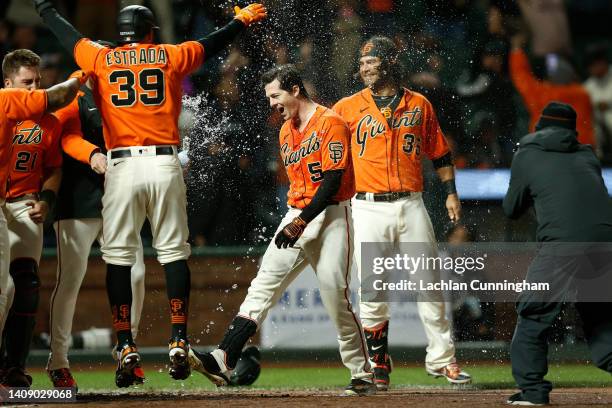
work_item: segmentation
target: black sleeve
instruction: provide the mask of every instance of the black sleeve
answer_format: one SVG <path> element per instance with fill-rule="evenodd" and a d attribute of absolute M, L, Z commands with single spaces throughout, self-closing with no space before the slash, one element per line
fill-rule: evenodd
<path fill-rule="evenodd" d="M 511 168 L 511 173 L 508 191 L 503 201 L 503 209 L 506 216 L 512 219 L 519 218 L 533 203 L 528 183 L 525 179 L 524 171 L 522 168 L 522 157 L 519 150 L 514 156 Z"/>
<path fill-rule="evenodd" d="M 323 173 L 323 180 L 317 190 L 311 202 L 301 212 L 300 217 L 307 223 L 311 221 L 325 209 L 330 202 L 332 198 L 338 191 L 340 187 L 344 170 L 331 170 Z"/>
<path fill-rule="evenodd" d="M 206 58 L 210 57 L 226 47 L 228 45 L 245 29 L 245 25 L 240 21 L 234 18 L 230 23 L 219 29 L 198 40 L 204 47 Z"/>
<path fill-rule="evenodd" d="M 73 56 L 75 46 L 78 41 L 85 37 L 80 33 L 74 27 L 59 14 L 55 8 L 51 7 L 42 11 L 41 16 L 44 22 L 58 39 L 64 48 Z"/>
<path fill-rule="evenodd" d="M 433 160 L 432 161 L 434 168 L 437 169 L 444 167 L 452 166 L 453 164 L 452 154 L 449 151 L 448 153 L 437 159 Z"/>

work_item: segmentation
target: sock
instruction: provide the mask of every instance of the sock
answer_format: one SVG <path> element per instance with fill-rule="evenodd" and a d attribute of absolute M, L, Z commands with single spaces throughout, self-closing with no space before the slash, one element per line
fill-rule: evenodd
<path fill-rule="evenodd" d="M 131 330 L 131 307 L 132 301 L 131 278 L 131 266 L 127 266 L 107 264 L 107 272 L 106 279 L 107 291 L 113 319 L 113 324 L 117 337 L 117 349 L 120 350 L 126 345 L 134 345 Z"/>
<path fill-rule="evenodd" d="M 225 351 L 227 358 L 227 367 L 231 369 L 235 368 L 244 346 L 248 340 L 257 331 L 257 324 L 252 320 L 237 315 L 233 320 L 228 328 L 220 345 L 219 344 L 219 349 Z"/>
<path fill-rule="evenodd" d="M 374 364 L 376 366 L 381 366 L 390 368 L 388 361 L 389 360 L 388 347 L 388 333 L 389 321 L 386 321 L 372 328 L 364 328 L 364 333 L 368 348 L 370 359 Z"/>
<path fill-rule="evenodd" d="M 178 260 L 164 265 L 166 280 L 167 294 L 169 301 L 171 315 L 172 339 L 180 339 L 187 340 L 187 323 L 190 288 L 190 272 L 186 260 Z"/>

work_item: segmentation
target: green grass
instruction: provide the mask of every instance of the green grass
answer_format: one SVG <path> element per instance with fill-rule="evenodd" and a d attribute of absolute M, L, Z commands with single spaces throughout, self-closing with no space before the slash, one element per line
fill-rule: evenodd
<path fill-rule="evenodd" d="M 261 389 L 326 389 L 344 387 L 349 381 L 349 372 L 343 368 L 292 368 L 264 367 L 261 375 L 253 387 Z M 601 387 L 610 386 L 612 379 L 610 375 L 592 366 L 584 365 L 551 365 L 547 378 L 557 387 Z M 199 373 L 195 373 L 185 381 L 177 382 L 170 379 L 165 368 L 152 368 L 145 365 L 146 383 L 138 388 L 144 391 L 179 390 L 215 390 L 214 386 Z M 509 365 L 492 365 L 488 364 L 463 367 L 474 377 L 473 388 L 482 389 L 515 388 Z M 395 387 L 418 388 L 448 388 L 452 387 L 443 379 L 435 379 L 426 375 L 423 367 L 397 367 L 392 374 L 392 383 Z M 82 392 L 94 392 L 116 390 L 114 383 L 114 371 L 77 369 L 73 371 Z M 50 388 L 51 384 L 44 371 L 34 368 L 31 373 L 34 380 L 33 388 Z"/>

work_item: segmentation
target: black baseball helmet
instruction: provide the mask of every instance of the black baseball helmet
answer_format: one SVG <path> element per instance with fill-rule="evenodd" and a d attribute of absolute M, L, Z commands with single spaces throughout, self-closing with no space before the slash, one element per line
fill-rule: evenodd
<path fill-rule="evenodd" d="M 141 41 L 148 35 L 151 30 L 157 30 L 159 29 L 152 11 L 146 7 L 137 5 L 133 5 L 124 8 L 119 12 L 117 20 L 117 26 L 119 34 L 119 38 L 118 42 L 122 44 Z"/>

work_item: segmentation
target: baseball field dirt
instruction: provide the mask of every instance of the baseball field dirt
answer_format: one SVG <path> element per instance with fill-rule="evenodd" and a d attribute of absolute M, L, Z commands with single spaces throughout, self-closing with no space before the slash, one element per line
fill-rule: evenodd
<path fill-rule="evenodd" d="M 265 406 L 270 408 L 292 406 L 341 407 L 353 408 L 357 403 L 359 407 L 460 407 L 489 408 L 493 406 L 504 406 L 506 397 L 512 394 L 515 390 L 467 390 L 463 391 L 434 389 L 428 390 L 406 388 L 408 389 L 397 389 L 367 397 L 349 397 L 340 395 L 340 391 L 320 390 L 287 391 L 277 390 L 251 390 L 207 392 L 161 393 L 88 393 L 80 395 L 78 402 L 83 403 L 90 407 L 106 407 L 119 405 L 123 408 L 142 407 L 145 403 L 147 408 L 171 406 L 175 402 L 180 402 L 181 408 L 190 407 L 217 407 L 224 405 L 235 407 Z M 612 406 L 612 388 L 570 388 L 554 390 L 551 396 L 551 403 L 557 406 L 577 407 Z M 59 405 L 45 405 L 50 407 Z"/>

